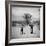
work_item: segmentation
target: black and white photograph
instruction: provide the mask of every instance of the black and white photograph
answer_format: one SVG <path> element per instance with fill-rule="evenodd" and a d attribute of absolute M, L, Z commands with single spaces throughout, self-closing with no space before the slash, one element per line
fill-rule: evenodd
<path fill-rule="evenodd" d="M 18 38 L 16 39 L 23 38 L 40 38 L 40 8 L 34 7 L 15 7 L 13 6 L 11 10 L 12 10 L 12 15 L 11 24 L 12 22 L 11 29 L 12 27 L 11 32 L 11 38 L 15 39 Z"/>
<path fill-rule="evenodd" d="M 43 39 L 44 35 L 44 29 L 45 31 L 44 26 L 44 19 L 43 15 L 45 15 L 43 11 L 44 11 L 44 5 L 46 4 L 42 3 L 30 2 L 23 2 L 19 1 L 21 2 L 17 1 L 19 2 L 15 1 L 17 2 L 12 2 L 8 3 L 8 44 L 13 44 L 18 43 L 22 44 L 20 43 L 36 43 L 34 42 L 39 43 L 44 43 L 44 37 Z"/>

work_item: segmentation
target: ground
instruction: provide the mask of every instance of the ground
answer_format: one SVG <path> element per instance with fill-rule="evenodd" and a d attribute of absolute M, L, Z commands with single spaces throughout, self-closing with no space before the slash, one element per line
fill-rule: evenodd
<path fill-rule="evenodd" d="M 17 27 L 12 27 L 12 31 L 11 36 L 12 39 L 19 38 L 39 38 L 40 36 L 40 30 L 38 29 L 38 25 L 33 26 L 33 34 L 29 33 L 32 31 L 30 27 L 27 25 L 23 28 L 23 32 L 24 34 L 21 33 L 21 28 L 16 26 Z"/>

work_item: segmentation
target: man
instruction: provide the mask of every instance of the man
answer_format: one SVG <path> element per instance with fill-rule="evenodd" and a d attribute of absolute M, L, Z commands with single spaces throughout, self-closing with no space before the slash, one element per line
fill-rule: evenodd
<path fill-rule="evenodd" d="M 30 28 L 30 31 L 32 28 L 32 31 L 30 32 L 32 35 L 33 31 L 33 24 L 31 24 L 31 19 L 32 21 L 31 17 L 33 16 L 28 13 L 23 14 L 25 15 L 25 18 L 28 26 L 29 24 Z"/>

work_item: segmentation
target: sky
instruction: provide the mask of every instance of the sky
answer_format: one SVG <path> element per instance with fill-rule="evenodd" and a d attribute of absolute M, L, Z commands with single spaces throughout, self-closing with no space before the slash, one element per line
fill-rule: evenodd
<path fill-rule="evenodd" d="M 39 20 L 40 15 L 38 14 L 40 14 L 39 9 L 39 8 L 27 7 L 12 7 L 12 20 L 20 20 L 24 20 L 22 16 L 26 16 L 23 14 L 27 13 L 31 15 L 32 15 L 32 19 L 35 20 L 33 19 Z M 18 18 L 19 18 L 20 19 L 18 19 Z"/>

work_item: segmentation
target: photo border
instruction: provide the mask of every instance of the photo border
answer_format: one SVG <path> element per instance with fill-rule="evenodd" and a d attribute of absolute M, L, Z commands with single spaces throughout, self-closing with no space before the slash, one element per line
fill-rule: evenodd
<path fill-rule="evenodd" d="M 6 17 L 6 31 L 5 42 L 5 46 L 12 45 L 19 45 L 32 44 L 39 44 L 43 43 L 41 44 L 45 43 L 45 3 L 43 2 L 32 2 L 20 1 L 5 1 L 5 5 Z M 36 41 L 38 42 L 28 42 L 24 43 L 26 42 L 20 43 L 14 43 L 8 44 L 8 5 L 10 2 L 13 3 L 11 2 L 16 3 L 21 3 L 32 4 L 36 4 L 43 5 L 43 41 L 38 41 L 40 42 Z"/>

